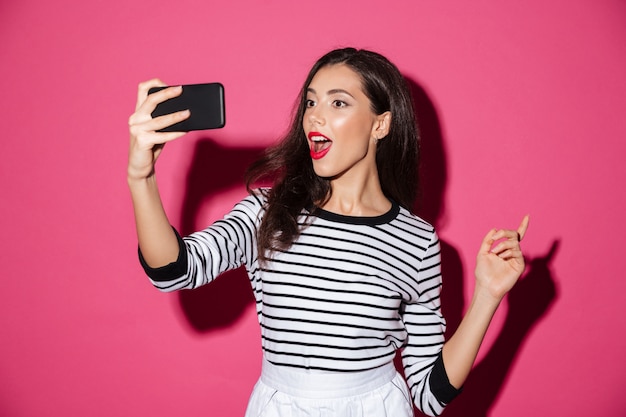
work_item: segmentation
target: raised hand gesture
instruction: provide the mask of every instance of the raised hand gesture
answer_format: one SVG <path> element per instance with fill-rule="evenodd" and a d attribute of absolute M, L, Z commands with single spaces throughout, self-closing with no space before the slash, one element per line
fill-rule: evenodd
<path fill-rule="evenodd" d="M 520 245 L 528 227 L 529 221 L 529 216 L 525 216 L 517 230 L 497 229 L 490 230 L 483 240 L 478 253 L 475 272 L 477 290 L 483 291 L 499 302 L 515 284 L 523 272 L 525 267 L 524 257 Z"/>
<path fill-rule="evenodd" d="M 181 86 L 167 88 L 152 94 L 148 94 L 149 88 L 163 86 L 163 82 L 157 79 L 153 79 L 139 84 L 137 100 L 135 112 L 129 117 L 130 143 L 128 169 L 129 180 L 144 179 L 149 177 L 153 174 L 156 161 L 165 143 L 183 136 L 186 132 L 159 132 L 157 131 L 188 118 L 190 114 L 187 110 L 152 118 L 151 114 L 159 103 L 180 95 L 183 91 Z"/>

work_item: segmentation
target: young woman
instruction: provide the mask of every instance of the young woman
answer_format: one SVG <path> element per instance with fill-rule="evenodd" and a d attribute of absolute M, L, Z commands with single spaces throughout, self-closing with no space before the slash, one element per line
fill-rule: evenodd
<path fill-rule="evenodd" d="M 181 93 L 181 87 L 172 87 L 148 96 L 148 88 L 163 84 L 156 79 L 139 85 L 136 111 L 130 118 L 130 144 L 128 180 L 134 207 L 141 263 L 155 286 L 166 292 L 208 284 L 222 272 L 244 266 L 248 272 L 256 301 L 264 355 L 262 373 L 249 402 L 247 416 L 413 416 L 413 403 L 427 415 L 438 415 L 458 393 L 470 371 L 495 310 L 525 269 L 519 242 L 527 230 L 528 218 L 524 218 L 518 230 L 492 229 L 480 244 L 475 271 L 476 281 L 472 302 L 452 338 L 444 342 L 445 323 L 440 307 L 441 280 L 439 242 L 433 227 L 410 212 L 417 188 L 418 136 L 410 93 L 398 69 L 384 57 L 373 52 L 348 48 L 329 52 L 313 66 L 302 88 L 297 112 L 287 135 L 248 170 L 249 194 L 222 219 L 205 229 L 182 239 L 170 224 L 161 203 L 155 177 L 155 163 L 165 144 L 185 134 L 155 132 L 190 116 L 186 111 L 153 118 L 149 116 L 157 104 Z M 405 378 L 396 373 L 392 359 L 400 348 Z M 273 178 L 272 188 L 256 189 L 252 186 L 263 178 Z"/>

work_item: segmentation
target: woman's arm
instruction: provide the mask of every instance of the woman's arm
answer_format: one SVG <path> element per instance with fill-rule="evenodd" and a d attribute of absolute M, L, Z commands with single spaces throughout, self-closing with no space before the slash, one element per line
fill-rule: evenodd
<path fill-rule="evenodd" d="M 523 272 L 525 267 L 523 255 L 520 246 L 520 241 L 524 236 L 528 227 L 529 217 L 525 216 L 517 231 L 511 230 L 491 230 L 484 238 L 478 253 L 475 272 L 476 282 L 473 296 L 469 307 L 456 332 L 444 345 L 442 354 L 445 368 L 449 380 L 452 385 L 459 388 L 463 385 L 473 365 L 484 337 L 491 321 L 501 301 L 517 281 Z"/>
<path fill-rule="evenodd" d="M 155 118 L 150 117 L 152 112 L 158 104 L 182 93 L 182 87 L 173 87 L 148 95 L 149 88 L 165 85 L 160 80 L 155 79 L 139 84 L 135 112 L 129 117 L 130 143 L 127 178 L 133 205 L 138 241 L 143 257 L 147 264 L 153 267 L 160 267 L 175 261 L 178 257 L 179 249 L 177 238 L 168 220 L 161 201 L 155 175 L 155 164 L 165 144 L 182 136 L 186 132 L 157 132 L 157 131 L 189 117 L 189 111 L 182 111 Z"/>

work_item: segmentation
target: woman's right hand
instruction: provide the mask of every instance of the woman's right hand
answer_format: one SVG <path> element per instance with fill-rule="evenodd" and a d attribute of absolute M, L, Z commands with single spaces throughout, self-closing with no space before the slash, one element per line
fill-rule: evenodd
<path fill-rule="evenodd" d="M 153 87 L 166 86 L 163 82 L 157 79 L 139 83 L 137 100 L 135 112 L 129 117 L 130 144 L 128 166 L 128 180 L 135 180 L 145 179 L 153 175 L 156 161 L 166 143 L 182 136 L 187 132 L 156 132 L 188 118 L 191 113 L 187 110 L 152 118 L 151 114 L 159 103 L 180 95 L 182 91 L 182 86 L 170 87 L 149 95 L 148 90 Z"/>

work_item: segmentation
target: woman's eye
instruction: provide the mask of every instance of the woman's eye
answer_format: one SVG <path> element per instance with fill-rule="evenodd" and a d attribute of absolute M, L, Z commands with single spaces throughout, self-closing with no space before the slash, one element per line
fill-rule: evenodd
<path fill-rule="evenodd" d="M 347 103 L 341 100 L 334 100 L 333 102 L 333 106 L 338 108 L 342 108 L 347 106 Z"/>
<path fill-rule="evenodd" d="M 308 108 L 313 107 L 315 106 L 315 102 L 314 101 L 310 99 L 306 99 L 305 102 L 305 107 Z"/>

